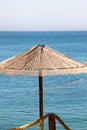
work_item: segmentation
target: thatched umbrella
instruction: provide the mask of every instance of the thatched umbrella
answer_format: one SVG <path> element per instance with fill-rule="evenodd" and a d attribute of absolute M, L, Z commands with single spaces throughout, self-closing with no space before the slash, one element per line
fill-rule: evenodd
<path fill-rule="evenodd" d="M 1 72 L 10 75 L 26 75 L 39 76 L 39 101 L 40 105 L 39 109 L 40 113 L 39 112 L 40 118 L 43 117 L 43 76 L 49 75 L 62 74 L 71 74 L 82 73 L 86 73 L 87 71 L 87 64 L 85 64 L 81 62 L 71 58 L 52 49 L 44 45 L 37 45 L 32 48 L 26 51 L 25 52 L 10 58 L 6 60 L 1 62 L 0 65 L 1 69 L 0 67 Z M 40 130 L 43 130 L 43 120 L 42 123 L 40 121 Z"/>

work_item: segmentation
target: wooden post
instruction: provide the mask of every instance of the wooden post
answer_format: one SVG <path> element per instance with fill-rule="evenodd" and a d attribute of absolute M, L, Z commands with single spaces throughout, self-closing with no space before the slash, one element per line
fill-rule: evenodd
<path fill-rule="evenodd" d="M 49 130 L 56 130 L 56 126 L 55 117 L 54 117 L 50 115 L 49 118 Z"/>
<path fill-rule="evenodd" d="M 40 123 L 40 130 L 44 130 L 43 116 L 43 80 L 42 76 L 39 76 L 39 109 Z"/>

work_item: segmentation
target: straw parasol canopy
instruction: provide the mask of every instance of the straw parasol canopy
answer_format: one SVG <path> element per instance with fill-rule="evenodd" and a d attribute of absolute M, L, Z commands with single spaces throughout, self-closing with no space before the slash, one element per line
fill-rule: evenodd
<path fill-rule="evenodd" d="M 42 77 L 47 75 L 64 74 L 72 74 L 83 73 L 87 73 L 87 64 L 85 64 L 77 60 L 73 59 L 50 48 L 44 45 L 37 45 L 32 48 L 28 50 L 23 53 L 17 55 L 6 60 L 1 62 L 0 65 L 0 72 L 9 75 L 27 75 L 38 76 L 39 78 L 39 110 L 40 120 L 42 116 L 43 118 L 43 79 Z M 43 130 L 43 120 L 41 120 L 40 123 L 40 130 Z"/>
<path fill-rule="evenodd" d="M 82 73 L 86 73 L 87 71 L 87 64 L 85 64 L 81 62 L 71 58 L 52 49 L 44 45 L 37 45 L 32 48 L 26 51 L 25 52 L 10 58 L 6 60 L 1 62 L 0 65 L 1 68 L 0 69 L 3 73 L 10 75 L 24 75 L 41 76 L 51 75 L 60 74 L 71 74 Z"/>

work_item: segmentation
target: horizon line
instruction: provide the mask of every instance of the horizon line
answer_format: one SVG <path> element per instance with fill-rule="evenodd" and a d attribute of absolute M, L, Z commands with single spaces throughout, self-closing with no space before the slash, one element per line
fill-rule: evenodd
<path fill-rule="evenodd" d="M 87 30 L 0 30 L 0 32 L 86 32 Z"/>

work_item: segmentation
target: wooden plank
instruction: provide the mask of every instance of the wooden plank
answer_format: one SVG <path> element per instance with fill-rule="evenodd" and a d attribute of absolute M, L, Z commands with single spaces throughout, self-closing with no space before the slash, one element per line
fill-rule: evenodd
<path fill-rule="evenodd" d="M 55 117 L 54 117 L 50 115 L 49 118 L 49 130 L 56 130 L 56 126 Z"/>

